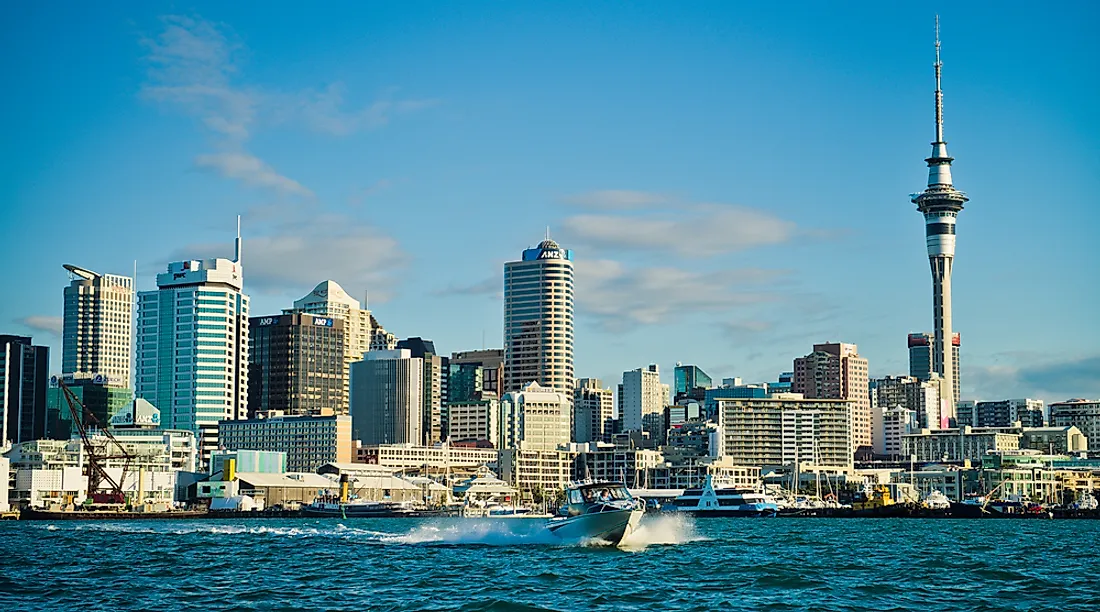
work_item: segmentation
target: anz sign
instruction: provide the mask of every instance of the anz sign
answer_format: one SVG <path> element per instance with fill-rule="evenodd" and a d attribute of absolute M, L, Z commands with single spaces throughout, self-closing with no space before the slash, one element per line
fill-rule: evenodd
<path fill-rule="evenodd" d="M 331 318 L 327 318 L 313 317 L 313 325 L 316 326 L 333 327 L 335 321 Z"/>

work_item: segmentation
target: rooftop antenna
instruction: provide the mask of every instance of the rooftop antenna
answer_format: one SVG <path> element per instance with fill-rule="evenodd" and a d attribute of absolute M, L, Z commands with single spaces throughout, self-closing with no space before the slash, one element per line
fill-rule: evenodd
<path fill-rule="evenodd" d="M 235 242 L 235 257 L 234 261 L 239 264 L 241 261 L 242 244 L 241 237 L 241 216 L 237 214 L 237 232 Z"/>
<path fill-rule="evenodd" d="M 941 89 L 941 70 L 942 64 L 940 56 L 939 16 L 935 16 L 935 44 L 936 60 L 934 65 L 935 69 L 936 87 L 935 94 L 936 110 L 936 142 L 939 143 L 943 142 L 942 92 Z"/>
<path fill-rule="evenodd" d="M 550 226 L 546 226 L 546 231 L 545 238 L 546 240 L 550 240 L 551 237 L 550 232 Z"/>

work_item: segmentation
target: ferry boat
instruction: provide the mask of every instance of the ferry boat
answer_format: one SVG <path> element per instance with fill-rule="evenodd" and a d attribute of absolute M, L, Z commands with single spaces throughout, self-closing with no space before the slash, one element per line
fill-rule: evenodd
<path fill-rule="evenodd" d="M 552 518 L 547 522 L 547 528 L 557 536 L 570 540 L 585 539 L 607 542 L 611 546 L 618 546 L 621 541 L 637 529 L 645 510 L 644 500 L 634 499 L 623 484 L 605 481 L 585 481 L 571 484 L 566 488 L 566 504 L 560 509 L 560 516 Z"/>
<path fill-rule="evenodd" d="M 337 499 L 319 499 L 301 507 L 301 514 L 305 517 L 332 518 L 380 518 L 418 516 L 420 515 L 412 504 L 408 502 L 385 502 L 358 500 L 354 500 L 343 502 Z"/>
<path fill-rule="evenodd" d="M 774 517 L 779 509 L 776 501 L 768 493 L 732 488 L 715 488 L 711 475 L 707 475 L 702 488 L 687 489 L 672 502 L 676 511 L 690 513 L 698 517 L 728 517 L 732 516 L 753 517 Z"/>

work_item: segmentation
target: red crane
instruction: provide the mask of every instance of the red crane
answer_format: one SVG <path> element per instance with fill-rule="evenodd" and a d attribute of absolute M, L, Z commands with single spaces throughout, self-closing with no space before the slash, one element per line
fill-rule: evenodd
<path fill-rule="evenodd" d="M 84 473 L 88 481 L 87 497 L 94 503 L 124 503 L 123 482 L 133 457 L 112 434 L 79 400 L 74 393 L 62 380 L 58 379 L 58 386 L 64 397 L 69 413 L 82 441 L 85 457 Z M 122 460 L 122 469 L 120 477 L 117 482 L 106 470 L 107 460 Z M 106 443 L 93 438 L 94 432 L 106 437 Z M 99 492 L 103 482 L 108 484 L 108 493 Z"/>

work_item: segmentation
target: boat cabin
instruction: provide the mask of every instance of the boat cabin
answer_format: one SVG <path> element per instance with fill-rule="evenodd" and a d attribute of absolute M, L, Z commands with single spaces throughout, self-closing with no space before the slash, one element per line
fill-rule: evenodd
<path fill-rule="evenodd" d="M 604 483 L 587 483 L 568 486 L 566 493 L 566 504 L 563 509 L 565 514 L 572 516 L 603 511 L 606 506 L 620 507 L 622 502 L 633 503 L 633 499 L 626 487 L 619 483 L 602 482 Z"/>

